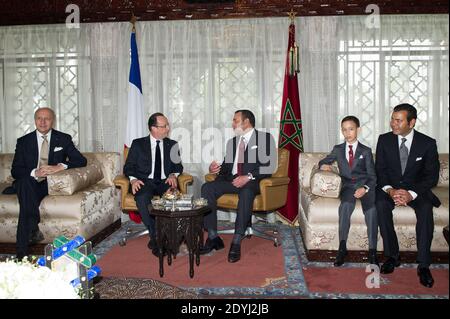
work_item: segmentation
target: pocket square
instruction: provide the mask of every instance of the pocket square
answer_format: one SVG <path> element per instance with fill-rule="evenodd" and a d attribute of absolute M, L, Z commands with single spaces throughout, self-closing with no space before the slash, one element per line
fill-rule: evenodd
<path fill-rule="evenodd" d="M 360 155 L 359 159 L 363 159 L 364 158 L 363 155 Z"/>
<path fill-rule="evenodd" d="M 422 160 L 422 157 L 418 157 L 417 156 L 416 161 L 418 161 Z"/>
<path fill-rule="evenodd" d="M 57 152 L 63 149 L 62 147 L 55 147 L 54 150 L 54 152 Z"/>
<path fill-rule="evenodd" d="M 253 145 L 251 148 L 251 149 L 255 149 L 259 147 L 257 145 Z"/>

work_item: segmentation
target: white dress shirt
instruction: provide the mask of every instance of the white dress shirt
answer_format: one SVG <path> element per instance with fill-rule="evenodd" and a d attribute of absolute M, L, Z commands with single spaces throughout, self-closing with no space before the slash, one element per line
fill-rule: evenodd
<path fill-rule="evenodd" d="M 358 145 L 358 141 L 357 140 L 352 144 L 348 144 L 350 143 L 346 142 L 345 151 L 347 161 L 349 161 L 349 149 L 350 151 L 349 145 L 352 145 L 352 149 L 354 157 L 354 161 L 356 159 L 355 155 L 356 153 L 356 149 Z"/>
<path fill-rule="evenodd" d="M 152 180 L 154 175 L 155 169 L 156 153 L 157 139 L 156 139 L 150 134 L 151 153 L 152 159 L 152 169 L 150 175 L 147 177 Z M 161 156 L 161 178 L 162 180 L 166 178 L 166 176 L 164 170 L 164 151 L 163 140 L 159 140 L 160 142 L 159 144 Z"/>

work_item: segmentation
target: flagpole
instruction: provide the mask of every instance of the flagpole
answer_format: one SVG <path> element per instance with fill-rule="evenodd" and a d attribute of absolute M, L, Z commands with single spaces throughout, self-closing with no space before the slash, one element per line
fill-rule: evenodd
<path fill-rule="evenodd" d="M 134 12 L 132 12 L 132 16 L 131 17 L 130 22 L 132 25 L 132 32 L 135 33 L 136 31 L 135 24 L 137 20 L 136 15 L 135 17 Z"/>
<path fill-rule="evenodd" d="M 129 22 L 132 24 L 132 28 L 130 40 L 130 58 L 131 56 L 129 78 L 127 112 L 127 123 L 124 152 L 124 159 L 127 157 L 128 151 L 131 147 L 133 140 L 145 136 L 146 131 L 144 105 L 143 99 L 141 78 L 138 53 L 138 48 L 136 38 L 136 26 L 137 19 L 133 11 Z M 141 223 L 142 219 L 139 213 L 135 211 L 128 211 L 130 219 L 137 223 Z"/>
<path fill-rule="evenodd" d="M 294 12 L 293 9 L 292 7 L 290 12 L 288 12 L 288 14 L 291 24 L 294 24 L 295 17 L 297 13 L 298 12 Z"/>
<path fill-rule="evenodd" d="M 282 105 L 280 117 L 280 130 L 279 143 L 278 147 L 289 150 L 289 160 L 288 175 L 290 179 L 287 196 L 286 205 L 278 210 L 278 214 L 282 217 L 283 220 L 287 220 L 292 224 L 297 223 L 299 212 L 299 155 L 303 150 L 303 139 L 298 82 L 297 75 L 299 71 L 299 49 L 295 39 L 295 17 L 297 13 L 292 9 L 288 14 L 290 21 L 288 36 L 287 51 L 285 72 L 283 90 Z"/>

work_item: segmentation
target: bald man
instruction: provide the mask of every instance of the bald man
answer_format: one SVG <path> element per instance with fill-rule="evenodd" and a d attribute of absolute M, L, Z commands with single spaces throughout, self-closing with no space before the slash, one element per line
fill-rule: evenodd
<path fill-rule="evenodd" d="M 39 108 L 34 115 L 36 130 L 19 138 L 17 141 L 15 153 L 12 165 L 11 174 L 15 180 L 13 186 L 17 194 L 20 207 L 18 224 L 16 238 L 16 249 L 17 259 L 19 260 L 28 255 L 28 246 L 35 244 L 44 239 L 43 235 L 40 231 L 38 225 L 40 221 L 39 205 L 43 198 L 48 195 L 47 176 L 68 168 L 85 167 L 88 160 L 75 148 L 70 135 L 58 131 L 53 128 L 55 120 L 55 114 L 53 110 L 49 108 Z"/>

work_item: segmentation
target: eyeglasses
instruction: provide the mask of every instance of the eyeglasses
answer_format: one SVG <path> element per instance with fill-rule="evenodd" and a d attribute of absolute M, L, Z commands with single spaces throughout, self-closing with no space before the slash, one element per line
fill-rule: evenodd
<path fill-rule="evenodd" d="M 165 124 L 167 125 L 154 125 L 154 127 L 161 128 L 169 128 L 170 127 L 169 124 Z"/>

